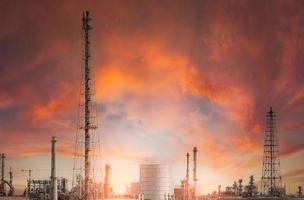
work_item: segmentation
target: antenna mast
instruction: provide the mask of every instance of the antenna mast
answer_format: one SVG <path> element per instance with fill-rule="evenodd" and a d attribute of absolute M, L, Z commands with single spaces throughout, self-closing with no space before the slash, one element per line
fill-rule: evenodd
<path fill-rule="evenodd" d="M 277 131 L 276 126 L 276 119 L 275 121 L 276 116 L 273 111 L 271 106 L 270 109 L 266 116 L 266 124 L 265 137 L 264 146 L 263 167 L 262 172 L 261 183 L 262 195 L 272 197 L 281 196 L 281 179 L 279 155 L 279 149 L 278 140 L 276 134 Z"/>
<path fill-rule="evenodd" d="M 89 11 L 84 11 L 82 18 L 82 65 L 82 71 L 81 86 L 78 117 L 75 147 L 74 162 L 72 186 L 72 192 L 78 199 L 87 200 L 98 199 L 98 191 L 97 180 L 101 174 L 100 160 L 100 144 L 99 137 L 95 130 L 97 128 L 96 107 L 94 95 L 95 93 L 95 85 L 92 73 L 92 68 L 91 45 L 90 36 L 92 28 L 90 23 L 92 19 L 91 19 Z"/>
<path fill-rule="evenodd" d="M 90 109 L 89 105 L 91 101 L 91 96 L 90 79 L 91 81 L 90 72 L 90 68 L 89 64 L 90 60 L 90 47 L 89 32 L 91 29 L 91 27 L 89 23 L 91 19 L 89 16 L 89 11 L 85 11 L 84 13 L 83 11 L 83 25 L 82 29 L 84 33 L 84 56 L 85 82 L 85 89 L 84 98 L 85 96 L 84 105 L 84 116 L 85 122 L 84 126 L 85 140 L 85 183 L 84 200 L 88 200 L 89 183 L 90 179 L 90 162 L 89 158 L 90 148 L 90 133 L 89 131 L 91 127 L 90 118 Z"/>

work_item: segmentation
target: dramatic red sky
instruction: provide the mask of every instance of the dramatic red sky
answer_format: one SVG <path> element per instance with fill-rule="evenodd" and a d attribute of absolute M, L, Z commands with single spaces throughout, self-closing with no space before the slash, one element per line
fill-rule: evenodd
<path fill-rule="evenodd" d="M 261 175 L 265 113 L 271 104 L 278 116 L 278 132 L 283 180 L 293 192 L 296 186 L 304 183 L 304 43 L 304 1 L 279 0 L 271 1 L 254 0 L 154 1 L 131 0 L 95 1 L 13 1 L 5 0 L 0 3 L 1 10 L 0 49 L 0 151 L 7 154 L 7 166 L 12 166 L 15 173 L 15 183 L 20 189 L 25 183 L 25 175 L 20 169 L 34 169 L 33 178 L 49 178 L 49 149 L 51 136 L 56 135 L 59 141 L 58 174 L 70 178 L 72 168 L 81 68 L 81 16 L 83 10 L 90 10 L 93 18 L 92 45 L 99 119 L 98 132 L 101 137 L 103 163 L 107 162 L 112 165 L 112 182 L 115 191 L 123 191 L 129 182 L 138 180 L 138 164 L 153 160 L 171 164 L 174 184 L 185 176 L 185 154 L 197 145 L 199 151 L 198 160 L 199 186 L 204 193 L 217 189 L 217 185 L 229 185 L 239 178 L 244 178 L 245 184 L 252 173 L 258 181 Z"/>

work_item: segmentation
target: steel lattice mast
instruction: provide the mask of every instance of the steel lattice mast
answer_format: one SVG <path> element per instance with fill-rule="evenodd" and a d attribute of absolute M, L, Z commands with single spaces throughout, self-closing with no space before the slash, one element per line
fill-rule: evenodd
<path fill-rule="evenodd" d="M 276 135 L 277 131 L 276 126 L 276 116 L 273 111 L 271 106 L 270 109 L 266 116 L 266 126 L 265 135 L 264 148 L 263 165 L 261 181 L 261 189 L 262 195 L 274 197 L 275 196 L 280 196 L 281 194 L 281 174 L 280 170 L 279 151 L 279 147 L 278 140 Z"/>
<path fill-rule="evenodd" d="M 85 79 L 85 91 L 84 98 L 85 96 L 84 112 L 85 124 L 84 128 L 85 138 L 85 183 L 84 200 L 88 200 L 89 183 L 90 179 L 90 162 L 89 158 L 90 148 L 90 131 L 89 133 L 91 123 L 90 122 L 90 109 L 89 105 L 91 101 L 91 95 L 90 80 L 91 82 L 90 73 L 90 69 L 89 65 L 90 57 L 90 49 L 89 32 L 91 28 L 89 23 L 91 19 L 89 16 L 89 12 L 87 11 L 83 13 L 83 25 L 82 29 L 84 33 L 84 57 Z"/>
<path fill-rule="evenodd" d="M 95 93 L 94 80 L 92 75 L 91 56 L 91 51 L 90 32 L 92 28 L 90 24 L 91 19 L 89 11 L 84 11 L 82 18 L 82 38 L 83 42 L 82 51 L 82 73 L 80 97 L 76 139 L 75 146 L 74 164 L 72 186 L 72 192 L 75 197 L 82 200 L 87 200 L 98 199 L 98 195 L 97 186 L 98 172 L 101 176 L 101 168 L 97 169 L 100 164 L 100 148 L 99 137 L 95 130 L 97 128 L 96 107 L 94 95 Z"/>

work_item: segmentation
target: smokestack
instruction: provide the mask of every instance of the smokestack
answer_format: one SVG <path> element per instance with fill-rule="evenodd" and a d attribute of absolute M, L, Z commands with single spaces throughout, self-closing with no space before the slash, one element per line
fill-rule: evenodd
<path fill-rule="evenodd" d="M 108 164 L 106 164 L 105 167 L 105 173 L 104 188 L 104 198 L 106 198 L 106 199 L 110 198 L 110 194 L 111 196 L 110 191 L 110 170 L 111 166 Z"/>
<path fill-rule="evenodd" d="M 187 160 L 186 173 L 186 200 L 190 199 L 189 198 L 189 154 L 187 151 L 187 155 L 185 156 L 187 156 Z"/>
<path fill-rule="evenodd" d="M 51 200 L 58 200 L 57 186 L 56 169 L 56 137 L 52 137 L 51 144 L 51 191 Z"/>
<path fill-rule="evenodd" d="M 4 152 L 1 156 L 1 163 L 2 161 L 1 166 L 1 184 L 5 185 L 4 184 L 4 175 L 5 161 L 4 162 L 5 158 Z"/>
<path fill-rule="evenodd" d="M 4 158 L 5 158 L 4 154 L 5 153 L 1 154 L 1 184 L 5 183 L 4 182 Z"/>
<path fill-rule="evenodd" d="M 193 150 L 193 160 L 194 164 L 193 169 L 193 192 L 194 200 L 196 199 L 196 189 L 197 177 L 196 173 L 197 167 L 197 151 L 198 153 L 197 147 L 194 147 Z"/>
<path fill-rule="evenodd" d="M 4 153 L 2 154 L 1 155 L 1 177 L 0 188 L 0 192 L 2 189 L 3 193 L 5 189 L 4 179 L 4 175 L 5 161 L 4 162 L 5 157 Z"/>

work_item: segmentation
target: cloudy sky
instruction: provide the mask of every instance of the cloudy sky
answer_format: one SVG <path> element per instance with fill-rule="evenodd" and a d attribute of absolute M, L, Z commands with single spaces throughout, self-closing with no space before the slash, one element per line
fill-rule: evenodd
<path fill-rule="evenodd" d="M 265 114 L 271 105 L 278 116 L 278 133 L 283 180 L 291 191 L 295 190 L 297 185 L 304 183 L 304 84 L 304 1 L 207 0 L 201 1 L 159 1 L 155 0 L 99 1 L 13 1 L 5 0 L 0 3 L 1 10 L 0 49 L 0 151 L 7 154 L 6 172 L 9 166 L 13 167 L 16 187 L 21 188 L 25 185 L 26 174 L 20 169 L 33 169 L 33 178 L 49 178 L 50 140 L 54 134 L 58 139 L 58 175 L 71 178 L 81 73 L 81 19 L 83 10 L 90 10 L 93 18 L 92 43 L 93 64 L 98 114 L 98 133 L 101 137 L 102 163 L 110 163 L 112 167 L 111 181 L 115 191 L 123 192 L 127 184 L 138 180 L 138 164 L 152 161 L 171 164 L 174 185 L 179 184 L 179 180 L 185 177 L 185 153 L 198 146 L 198 167 L 199 187 L 203 193 L 215 190 L 219 184 L 225 186 L 242 177 L 246 184 L 251 173 L 259 180 L 261 175 Z"/>

